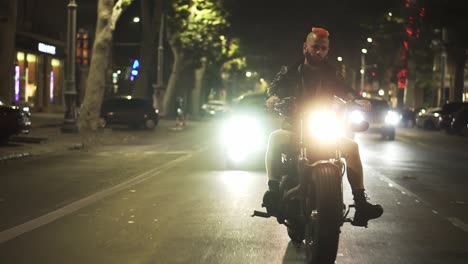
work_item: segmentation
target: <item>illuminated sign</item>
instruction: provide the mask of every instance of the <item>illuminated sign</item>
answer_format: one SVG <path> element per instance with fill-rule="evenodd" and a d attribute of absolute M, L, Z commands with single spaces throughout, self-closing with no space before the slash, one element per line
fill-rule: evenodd
<path fill-rule="evenodd" d="M 41 52 L 50 54 L 55 55 L 56 53 L 56 47 L 54 46 L 42 43 L 39 43 L 38 46 L 38 50 Z"/>
<path fill-rule="evenodd" d="M 132 68 L 130 74 L 131 72 L 130 76 L 130 80 L 133 81 L 134 81 L 136 76 L 138 76 L 140 64 L 138 59 L 134 59 L 133 63 L 132 64 Z"/>

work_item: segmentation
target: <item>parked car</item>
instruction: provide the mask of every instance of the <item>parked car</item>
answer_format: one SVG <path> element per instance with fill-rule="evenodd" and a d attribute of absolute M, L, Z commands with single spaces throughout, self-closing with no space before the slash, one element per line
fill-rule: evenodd
<path fill-rule="evenodd" d="M 464 130 L 468 127 L 468 106 L 464 106 L 464 107 L 455 113 L 454 112 L 451 124 L 451 130 L 450 132 L 454 134 L 466 134 L 467 131 Z"/>
<path fill-rule="evenodd" d="M 130 127 L 135 128 L 142 127 L 146 129 L 153 129 L 157 126 L 159 119 L 158 111 L 153 106 L 152 101 L 138 98 L 133 98 L 130 96 L 125 97 L 118 97 L 106 99 L 103 102 L 101 109 L 101 126 L 106 127 L 112 125 L 127 125 Z"/>
<path fill-rule="evenodd" d="M 31 123 L 31 115 L 29 110 L 27 107 L 23 107 L 8 105 L 2 101 L 0 101 L 0 141 L 3 142 L 7 140 L 10 136 L 20 134 L 26 134 L 30 133 Z"/>
<path fill-rule="evenodd" d="M 423 109 L 417 114 L 416 121 L 416 126 L 420 128 L 427 129 L 439 129 L 439 118 L 442 112 L 442 108 L 438 107 L 434 107 L 436 108 Z"/>
<path fill-rule="evenodd" d="M 468 106 L 468 102 L 448 102 L 442 106 L 442 111 L 439 118 L 439 125 L 440 129 L 449 133 L 451 132 L 451 123 L 455 113 L 461 109 L 465 106 Z"/>
<path fill-rule="evenodd" d="M 378 99 L 365 99 L 370 101 L 371 105 L 371 112 L 363 113 L 365 119 L 369 124 L 369 128 L 367 133 L 377 133 L 382 135 L 382 137 L 390 140 L 394 140 L 396 133 L 396 126 L 400 123 L 401 115 L 396 111 L 391 109 L 391 108 L 387 101 Z"/>
<path fill-rule="evenodd" d="M 228 104 L 224 101 L 218 100 L 211 100 L 201 106 L 201 116 L 204 117 L 220 117 L 228 113 L 229 112 L 229 108 Z"/>

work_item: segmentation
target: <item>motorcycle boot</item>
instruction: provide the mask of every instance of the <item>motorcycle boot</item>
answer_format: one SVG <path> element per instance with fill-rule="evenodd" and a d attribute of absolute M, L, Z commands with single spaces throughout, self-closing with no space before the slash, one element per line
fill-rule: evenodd
<path fill-rule="evenodd" d="M 278 215 L 280 200 L 279 182 L 274 180 L 269 180 L 268 182 L 268 186 L 269 188 L 265 193 L 263 197 L 263 202 L 262 207 L 266 207 L 267 212 L 271 215 L 273 216 L 277 216 Z"/>
<path fill-rule="evenodd" d="M 368 202 L 369 198 L 362 188 L 358 190 L 353 190 L 353 194 L 354 198 L 356 210 L 353 221 L 350 223 L 355 226 L 360 226 L 367 227 L 368 220 L 379 218 L 383 213 L 383 209 L 381 205 L 377 204 L 372 204 Z"/>

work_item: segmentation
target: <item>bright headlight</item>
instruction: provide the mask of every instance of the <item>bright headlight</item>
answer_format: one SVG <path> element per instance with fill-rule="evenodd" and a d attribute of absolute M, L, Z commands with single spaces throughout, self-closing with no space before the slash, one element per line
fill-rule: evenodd
<path fill-rule="evenodd" d="M 388 111 L 386 116 L 385 119 L 385 123 L 394 126 L 398 124 L 400 120 L 400 116 L 397 112 L 393 111 Z"/>
<path fill-rule="evenodd" d="M 358 124 L 364 121 L 364 114 L 361 112 L 363 111 L 355 110 L 351 112 L 349 118 L 350 122 L 353 123 Z"/>
<path fill-rule="evenodd" d="M 338 139 L 342 135 L 343 129 L 342 124 L 335 113 L 331 111 L 319 111 L 311 114 L 308 120 L 308 126 L 309 130 L 315 138 L 326 143 L 332 142 Z"/>
<path fill-rule="evenodd" d="M 251 117 L 247 116 L 236 116 L 228 120 L 223 129 L 223 143 L 231 148 L 239 148 L 243 149 L 247 148 L 251 148 L 259 146 L 261 142 L 262 130 L 257 120 Z"/>

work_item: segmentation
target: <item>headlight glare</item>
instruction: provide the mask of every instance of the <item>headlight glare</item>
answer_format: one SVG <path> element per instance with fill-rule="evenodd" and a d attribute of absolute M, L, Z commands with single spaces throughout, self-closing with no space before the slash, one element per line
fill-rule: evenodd
<path fill-rule="evenodd" d="M 309 117 L 308 122 L 308 126 L 309 130 L 313 136 L 317 139 L 326 143 L 333 142 L 339 138 L 342 134 L 343 129 L 342 125 L 340 121 L 334 112 L 330 111 L 319 111 L 317 112 L 313 112 Z"/>
<path fill-rule="evenodd" d="M 385 119 L 385 123 L 391 125 L 395 126 L 396 125 L 399 123 L 401 117 L 400 116 L 397 112 L 393 111 L 388 111 L 386 116 Z"/>
<path fill-rule="evenodd" d="M 349 118 L 350 122 L 353 123 L 358 124 L 364 121 L 364 114 L 361 112 L 363 111 L 355 110 L 351 112 Z"/>

